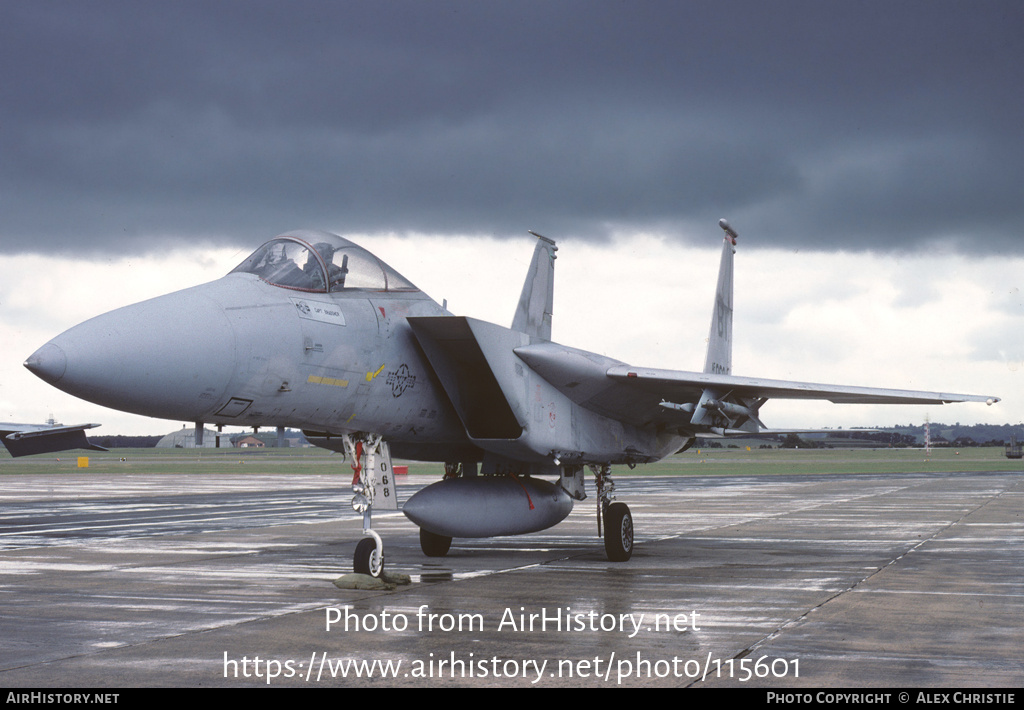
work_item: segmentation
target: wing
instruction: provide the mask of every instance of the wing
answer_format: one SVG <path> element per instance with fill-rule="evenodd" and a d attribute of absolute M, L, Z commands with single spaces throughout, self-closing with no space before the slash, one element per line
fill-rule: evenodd
<path fill-rule="evenodd" d="M 0 424 L 0 439 L 13 457 L 75 449 L 85 449 L 99 451 L 107 451 L 107 449 L 89 442 L 84 432 L 86 429 L 98 427 L 100 424 L 85 424 L 69 426 L 57 426 L 22 424 Z"/>
<path fill-rule="evenodd" d="M 636 368 L 628 366 L 617 366 L 607 370 L 607 377 L 624 382 L 649 393 L 669 399 L 676 397 L 691 397 L 709 387 L 730 391 L 738 397 L 825 400 L 835 403 L 866 404 L 940 404 L 962 402 L 977 402 L 996 403 L 1000 398 L 990 396 L 824 384 L 666 370 Z"/>
<path fill-rule="evenodd" d="M 1000 400 L 994 396 L 825 384 L 640 368 L 620 366 L 608 369 L 607 377 L 627 386 L 621 395 L 634 403 L 635 408 L 651 413 L 656 400 L 659 408 L 677 412 L 694 424 L 751 430 L 745 423 L 752 421 L 760 432 L 767 429 L 757 417 L 758 408 L 768 399 L 821 400 L 844 404 L 941 404 L 963 402 L 984 402 L 990 405 Z"/>
<path fill-rule="evenodd" d="M 695 372 L 640 368 L 554 343 L 538 343 L 515 349 L 515 353 L 535 371 L 573 401 L 606 416 L 637 426 L 671 426 L 696 433 L 735 429 L 747 433 L 768 430 L 758 418 L 758 408 L 770 398 L 785 399 L 825 400 L 837 403 L 876 404 L 940 404 L 956 402 L 997 402 L 997 397 L 950 393 L 822 384 Z"/>

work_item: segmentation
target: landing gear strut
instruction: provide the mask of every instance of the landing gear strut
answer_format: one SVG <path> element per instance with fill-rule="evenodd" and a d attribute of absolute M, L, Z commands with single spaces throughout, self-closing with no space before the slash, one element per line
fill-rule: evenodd
<path fill-rule="evenodd" d="M 614 501 L 614 483 L 611 479 L 610 466 L 606 464 L 599 469 L 595 466 L 591 466 L 596 481 L 598 504 L 598 534 L 602 536 L 602 521 L 603 523 L 603 536 L 606 554 L 610 561 L 626 561 L 631 558 L 634 544 L 634 530 L 631 512 L 626 504 Z"/>
<path fill-rule="evenodd" d="M 385 509 L 397 509 L 389 449 L 380 436 L 372 435 L 354 435 L 346 434 L 343 438 L 346 455 L 351 460 L 354 473 L 352 484 L 353 493 L 352 506 L 356 512 L 362 513 L 364 538 L 359 541 L 354 554 L 353 567 L 356 573 L 379 577 L 383 571 L 384 563 L 383 543 L 379 535 L 371 529 L 373 507 L 376 505 Z"/>

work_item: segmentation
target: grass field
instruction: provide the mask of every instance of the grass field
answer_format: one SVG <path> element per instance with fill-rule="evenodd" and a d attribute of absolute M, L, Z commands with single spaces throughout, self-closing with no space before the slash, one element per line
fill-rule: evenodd
<path fill-rule="evenodd" d="M 969 471 L 1024 471 L 1024 461 L 1007 459 L 1001 446 L 958 449 L 934 449 L 928 456 L 920 449 L 750 449 L 728 449 L 692 450 L 631 471 L 625 466 L 615 467 L 615 475 L 746 475 L 946 472 Z M 218 474 L 351 474 L 351 468 L 341 455 L 314 448 L 249 450 L 227 449 L 116 449 L 109 452 L 64 452 L 59 455 L 43 455 L 14 459 L 0 451 L 0 475 L 31 473 L 159 474 L 165 473 Z M 396 461 L 396 465 L 409 464 L 409 474 L 439 477 L 443 471 L 442 464 Z M 79 468 L 79 457 L 88 459 L 88 468 Z"/>
<path fill-rule="evenodd" d="M 1019 460 L 1006 459 L 1003 447 L 973 447 L 962 449 L 933 449 L 928 456 L 922 449 L 773 449 L 769 450 L 717 449 L 696 452 L 690 451 L 678 457 L 671 457 L 649 467 L 673 474 L 728 475 L 815 474 L 840 473 L 890 473 L 988 471 L 1024 471 L 1024 464 Z"/>

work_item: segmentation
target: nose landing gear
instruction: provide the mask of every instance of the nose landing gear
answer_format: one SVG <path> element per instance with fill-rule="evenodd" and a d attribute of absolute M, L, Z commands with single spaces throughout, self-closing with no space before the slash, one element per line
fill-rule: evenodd
<path fill-rule="evenodd" d="M 346 455 L 352 462 L 351 466 L 354 472 L 352 484 L 353 493 L 352 506 L 356 512 L 362 513 L 364 538 L 357 544 L 353 561 L 353 568 L 356 573 L 365 574 L 377 578 L 382 574 L 384 566 L 383 544 L 379 535 L 371 529 L 373 507 L 389 510 L 398 510 L 389 448 L 381 436 L 366 434 L 356 435 L 346 434 L 343 438 Z"/>

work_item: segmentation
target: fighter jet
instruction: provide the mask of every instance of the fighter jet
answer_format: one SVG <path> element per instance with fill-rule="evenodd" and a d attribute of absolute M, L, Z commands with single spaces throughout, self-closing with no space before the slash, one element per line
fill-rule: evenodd
<path fill-rule="evenodd" d="M 701 372 L 646 369 L 551 341 L 556 244 L 539 234 L 511 328 L 450 313 L 373 254 L 340 236 L 320 231 L 294 231 L 270 240 L 220 280 L 116 310 L 69 329 L 38 349 L 24 365 L 59 389 L 97 404 L 138 414 L 203 424 L 301 428 L 318 445 L 347 454 L 353 469 L 353 508 L 363 513 L 364 533 L 355 552 L 355 570 L 377 576 L 384 567 L 384 544 L 372 527 L 372 510 L 397 507 L 389 457 L 445 462 L 445 476 L 406 500 L 402 512 L 420 528 L 421 549 L 428 556 L 445 556 L 453 539 L 519 534 L 546 529 L 566 518 L 576 501 L 585 499 L 584 471 L 594 474 L 600 535 L 610 560 L 629 560 L 634 546 L 633 520 L 627 504 L 615 500 L 612 466 L 647 464 L 691 447 L 696 438 L 769 433 L 758 412 L 768 398 L 819 399 L 845 403 L 895 403 L 996 402 L 996 397 L 825 385 L 732 375 L 733 263 L 738 234 L 722 219 L 724 237 L 705 365 Z"/>

